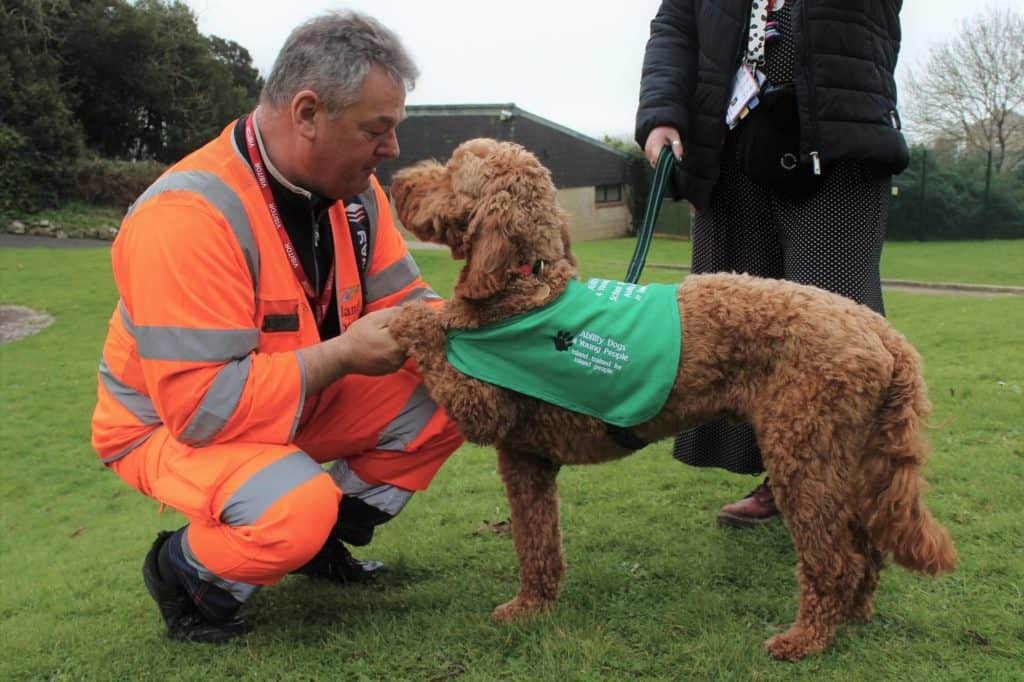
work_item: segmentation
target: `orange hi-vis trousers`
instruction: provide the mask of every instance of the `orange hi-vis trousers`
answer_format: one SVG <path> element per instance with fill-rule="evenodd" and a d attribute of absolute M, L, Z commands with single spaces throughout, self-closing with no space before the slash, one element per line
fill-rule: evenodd
<path fill-rule="evenodd" d="M 323 546 L 336 520 L 342 494 L 354 495 L 392 516 L 399 512 L 414 491 L 425 489 L 446 459 L 464 441 L 456 426 L 428 396 L 412 362 L 395 374 L 379 377 L 348 375 L 308 400 L 294 443 L 284 445 L 238 442 L 195 448 L 174 440 L 164 426 L 125 457 L 109 465 L 132 487 L 185 515 L 190 523 L 184 544 L 187 559 L 197 568 L 201 577 L 231 591 L 242 602 L 259 586 L 270 584 L 309 561 Z M 337 459 L 328 473 L 321 464 Z"/>

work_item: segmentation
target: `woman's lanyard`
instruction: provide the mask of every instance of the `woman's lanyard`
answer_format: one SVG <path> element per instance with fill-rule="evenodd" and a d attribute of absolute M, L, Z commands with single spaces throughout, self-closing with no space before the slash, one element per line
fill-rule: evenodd
<path fill-rule="evenodd" d="M 765 46 L 768 29 L 777 32 L 774 22 L 768 22 L 769 12 L 777 11 L 783 7 L 785 0 L 752 0 L 746 48 L 743 61 L 735 74 L 730 98 L 726 110 L 725 121 L 730 129 L 734 129 L 759 103 L 758 96 L 766 79 L 762 70 L 765 60 Z"/>
<path fill-rule="evenodd" d="M 245 136 L 249 157 L 265 202 L 292 268 L 307 297 L 314 307 L 314 313 L 318 329 L 326 316 L 333 292 L 335 263 L 332 261 L 323 290 L 319 297 L 302 266 L 292 242 L 284 226 L 277 206 L 274 200 L 256 138 L 252 118 L 254 114 L 250 114 L 245 121 Z"/>

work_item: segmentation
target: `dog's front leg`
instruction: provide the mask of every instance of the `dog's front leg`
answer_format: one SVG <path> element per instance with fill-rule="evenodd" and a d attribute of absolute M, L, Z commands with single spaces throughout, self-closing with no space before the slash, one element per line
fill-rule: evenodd
<path fill-rule="evenodd" d="M 520 568 L 520 586 L 516 597 L 495 609 L 493 616 L 496 620 L 507 621 L 541 612 L 551 607 L 555 602 L 565 569 L 559 523 L 559 514 L 556 477 L 561 465 L 535 455 L 498 447 L 499 470 L 505 485 L 510 507 L 515 546 Z"/>
<path fill-rule="evenodd" d="M 456 421 L 464 435 L 473 443 L 492 444 L 504 438 L 517 419 L 515 402 L 509 399 L 509 392 L 496 386 L 464 375 L 448 362 L 445 351 L 446 333 L 442 316 L 439 312 L 423 303 L 407 305 L 389 322 L 389 331 L 399 345 L 417 364 L 431 398 L 445 409 L 450 417 Z"/>

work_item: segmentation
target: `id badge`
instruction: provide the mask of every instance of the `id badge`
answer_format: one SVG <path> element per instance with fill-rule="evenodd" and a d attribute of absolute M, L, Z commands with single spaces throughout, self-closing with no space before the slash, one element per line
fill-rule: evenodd
<path fill-rule="evenodd" d="M 757 72 L 748 64 L 744 63 L 739 68 L 734 77 L 732 91 L 726 113 L 725 121 L 730 127 L 734 127 L 741 114 L 747 107 L 750 101 L 757 96 L 760 90 L 762 80 Z"/>

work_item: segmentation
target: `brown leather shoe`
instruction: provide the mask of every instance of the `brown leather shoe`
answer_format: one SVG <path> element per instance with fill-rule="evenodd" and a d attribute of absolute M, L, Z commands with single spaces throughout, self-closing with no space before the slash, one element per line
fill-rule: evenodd
<path fill-rule="evenodd" d="M 767 478 L 744 498 L 738 501 L 722 507 L 717 517 L 719 525 L 737 528 L 751 528 L 771 521 L 778 518 L 779 514 L 769 482 Z"/>

